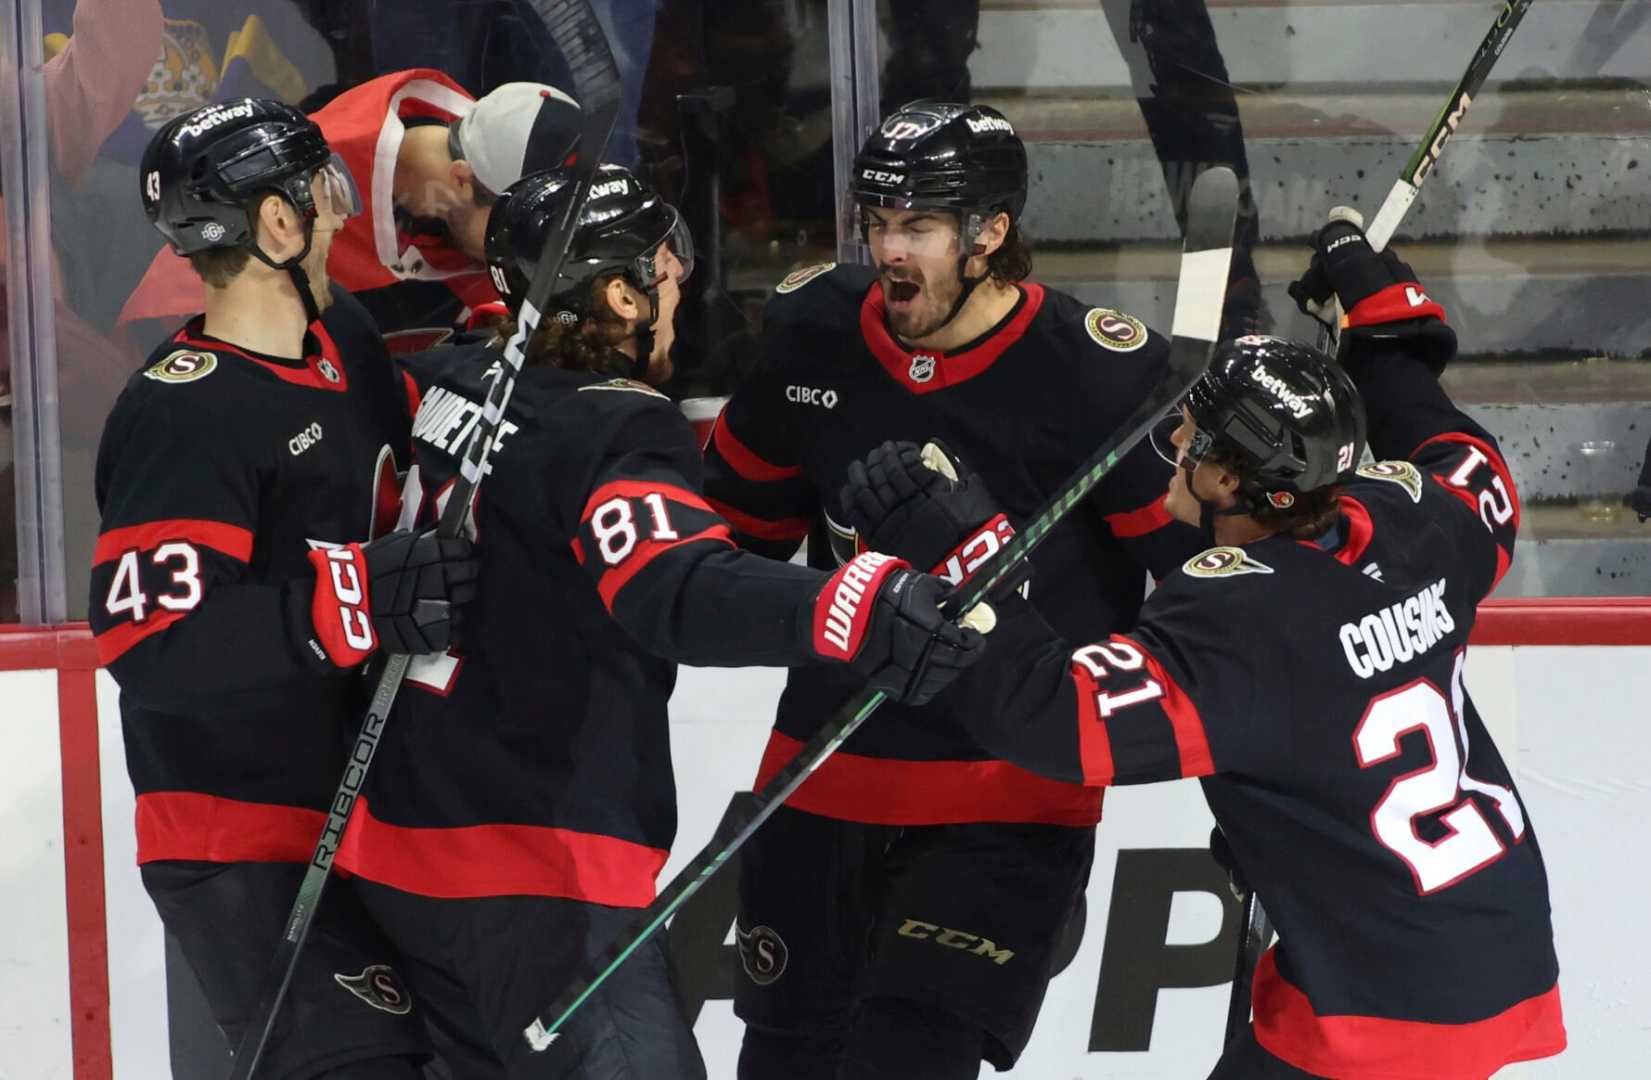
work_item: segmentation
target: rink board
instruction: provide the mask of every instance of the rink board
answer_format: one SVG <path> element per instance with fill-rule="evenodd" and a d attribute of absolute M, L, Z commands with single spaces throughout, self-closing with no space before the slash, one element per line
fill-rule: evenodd
<path fill-rule="evenodd" d="M 214 1032 L 188 1004 L 194 991 L 168 976 L 164 935 L 138 880 L 132 831 L 133 797 L 126 777 L 114 682 L 95 665 L 84 628 L 0 633 L 0 974 L 0 1080 L 150 1080 L 213 1049 Z M 1560 1059 L 1506 1069 L 1501 1077 L 1628 1077 L 1650 1059 L 1651 936 L 1643 899 L 1651 893 L 1642 828 L 1651 815 L 1651 601 L 1500 604 L 1480 620 L 1466 680 L 1521 787 L 1549 864 L 1570 1048 Z M 1203 854 L 1210 822 L 1196 784 L 1184 783 L 1109 792 L 1080 942 L 1053 983 L 1032 1042 L 1012 1076 L 1056 1080 L 1202 1077 L 1217 1054 L 1228 994 L 1236 911 Z M 777 671 L 684 669 L 672 709 L 682 833 L 667 876 L 709 835 L 732 795 L 750 785 L 783 675 Z M 712 1078 L 731 1078 L 740 1035 L 728 998 L 735 974 L 731 890 L 712 883 L 678 920 L 673 947 Z M 1177 954 L 1197 986 L 1161 987 L 1165 950 Z"/>

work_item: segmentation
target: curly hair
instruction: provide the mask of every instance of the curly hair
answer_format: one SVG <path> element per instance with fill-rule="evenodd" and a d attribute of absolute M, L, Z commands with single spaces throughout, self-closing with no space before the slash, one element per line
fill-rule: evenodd
<path fill-rule="evenodd" d="M 1293 492 L 1294 500 L 1289 507 L 1278 507 L 1271 504 L 1259 486 L 1246 478 L 1239 485 L 1239 498 L 1248 504 L 1247 514 L 1263 527 L 1298 540 L 1310 540 L 1322 535 L 1333 527 L 1340 513 L 1339 502 L 1341 488 L 1339 484 L 1328 484 L 1307 492 Z M 1240 477 L 1244 477 L 1244 467 L 1237 457 L 1218 447 L 1211 450 L 1204 458 L 1206 462 L 1222 466 Z"/>
<path fill-rule="evenodd" d="M 619 351 L 618 346 L 632 336 L 624 320 L 608 304 L 606 294 L 608 283 L 624 275 L 614 272 L 593 278 L 584 297 L 553 298 L 526 348 L 525 366 L 546 366 L 562 369 L 628 376 L 634 367 L 632 358 Z M 501 347 L 516 332 L 518 325 L 514 318 L 498 324 L 490 346 Z"/>
<path fill-rule="evenodd" d="M 1008 285 L 1020 282 L 1030 276 L 1032 269 L 1032 257 L 1031 244 L 1016 221 L 1012 219 L 1002 244 L 987 257 L 988 274 L 999 285 Z"/>

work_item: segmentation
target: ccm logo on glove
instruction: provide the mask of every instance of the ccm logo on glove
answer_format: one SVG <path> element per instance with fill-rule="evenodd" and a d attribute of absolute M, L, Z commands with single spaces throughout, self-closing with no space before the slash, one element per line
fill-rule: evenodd
<path fill-rule="evenodd" d="M 865 552 L 846 564 L 828 581 L 816 600 L 814 626 L 814 649 L 823 657 L 845 661 L 853 659 L 858 652 L 871 620 L 875 605 L 872 601 L 888 574 L 909 566 L 904 560 L 876 552 Z"/>
<path fill-rule="evenodd" d="M 340 667 L 350 667 L 364 660 L 378 646 L 369 612 L 365 555 L 357 543 L 343 547 L 311 552 L 309 556 L 317 571 L 316 590 L 313 607 L 317 634 L 329 658 Z M 336 609 L 337 625 L 330 625 L 323 613 Z"/>
<path fill-rule="evenodd" d="M 1004 514 L 999 513 L 970 536 L 932 569 L 931 573 L 955 587 L 970 579 L 981 566 L 998 553 L 1016 532 Z"/>

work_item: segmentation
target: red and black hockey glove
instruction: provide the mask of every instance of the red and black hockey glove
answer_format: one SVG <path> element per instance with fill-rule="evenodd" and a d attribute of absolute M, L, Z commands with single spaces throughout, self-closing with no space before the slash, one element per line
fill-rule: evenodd
<path fill-rule="evenodd" d="M 1318 319 L 1333 294 L 1339 300 L 1347 321 L 1342 336 L 1343 360 L 1377 342 L 1398 343 L 1424 361 L 1437 375 L 1455 357 L 1457 342 L 1454 331 L 1445 323 L 1445 310 L 1425 293 L 1414 272 L 1391 248 L 1375 253 L 1358 224 L 1343 220 L 1331 220 L 1311 238 L 1314 253 L 1307 271 L 1287 289 L 1302 311 Z"/>
<path fill-rule="evenodd" d="M 475 596 L 479 566 L 470 540 L 401 530 L 363 544 L 313 551 L 308 556 L 317 573 L 310 613 L 312 625 L 306 644 L 312 653 L 346 669 L 362 662 L 376 650 L 415 655 L 445 651 L 457 640 L 463 606 Z"/>
<path fill-rule="evenodd" d="M 961 461 L 936 440 L 920 448 L 910 442 L 886 442 L 871 451 L 864 462 L 851 463 L 840 498 L 843 511 L 868 548 L 905 557 L 955 587 L 970 579 L 1015 533 L 978 474 L 967 472 Z M 997 602 L 1029 580 L 1032 566 L 1023 560 L 992 590 L 988 600 Z"/>
<path fill-rule="evenodd" d="M 813 603 L 810 627 L 814 651 L 824 659 L 847 663 L 870 687 L 906 704 L 921 705 L 932 699 L 980 656 L 985 641 L 979 630 L 950 623 L 941 615 L 940 606 L 950 590 L 941 579 L 911 571 L 906 561 L 876 552 L 864 552 L 843 566 L 827 581 Z"/>

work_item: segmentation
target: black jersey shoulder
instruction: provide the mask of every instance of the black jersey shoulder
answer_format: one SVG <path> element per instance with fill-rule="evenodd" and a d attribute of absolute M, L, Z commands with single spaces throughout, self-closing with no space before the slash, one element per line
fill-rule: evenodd
<path fill-rule="evenodd" d="M 862 265 L 823 263 L 793 272 L 777 285 L 774 294 L 763 309 L 764 334 L 775 330 L 802 333 L 856 333 L 862 304 L 868 291 L 876 281 L 876 270 Z"/>

